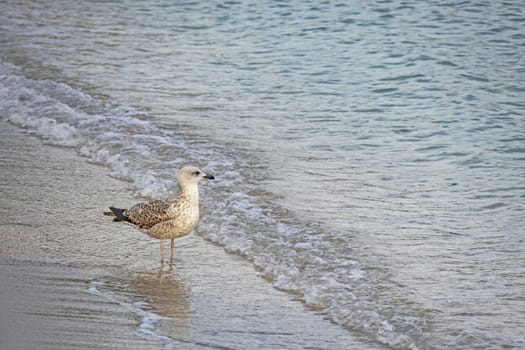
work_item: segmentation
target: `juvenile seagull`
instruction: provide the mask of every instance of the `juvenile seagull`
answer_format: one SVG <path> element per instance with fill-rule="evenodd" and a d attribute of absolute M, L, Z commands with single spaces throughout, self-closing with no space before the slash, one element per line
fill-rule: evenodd
<path fill-rule="evenodd" d="M 105 215 L 114 217 L 113 221 L 117 221 L 128 222 L 135 225 L 145 233 L 151 237 L 160 239 L 160 245 L 162 260 L 164 263 L 164 250 L 163 239 L 171 239 L 170 262 L 173 262 L 174 239 L 185 235 L 192 231 L 198 224 L 199 216 L 199 199 L 198 184 L 201 179 L 214 179 L 214 176 L 206 174 L 198 168 L 193 166 L 185 166 L 179 172 L 177 179 L 179 186 L 179 192 L 167 200 L 157 200 L 146 203 L 139 203 L 128 209 L 122 209 L 110 207 L 111 212 L 104 212 Z"/>

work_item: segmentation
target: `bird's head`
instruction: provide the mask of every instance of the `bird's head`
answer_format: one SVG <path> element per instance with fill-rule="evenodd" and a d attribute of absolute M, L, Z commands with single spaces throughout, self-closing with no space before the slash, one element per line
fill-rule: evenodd
<path fill-rule="evenodd" d="M 184 166 L 179 172 L 177 180 L 180 186 L 184 186 L 192 184 L 198 184 L 199 181 L 203 179 L 208 179 L 213 180 L 214 176 L 206 173 L 194 166 Z"/>

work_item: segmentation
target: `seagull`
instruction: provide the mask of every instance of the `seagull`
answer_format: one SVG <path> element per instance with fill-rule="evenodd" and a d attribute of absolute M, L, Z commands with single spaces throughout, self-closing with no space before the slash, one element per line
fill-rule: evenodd
<path fill-rule="evenodd" d="M 179 186 L 179 191 L 173 196 L 166 200 L 157 200 L 137 204 L 128 209 L 123 209 L 111 207 L 109 212 L 104 212 L 105 215 L 114 217 L 113 221 L 131 223 L 151 237 L 155 238 L 160 240 L 160 245 L 162 261 L 164 263 L 164 239 L 171 239 L 170 252 L 170 263 L 173 263 L 174 239 L 188 234 L 197 226 L 199 219 L 199 197 L 198 184 L 201 180 L 206 179 L 213 180 L 215 176 L 207 174 L 195 166 L 185 166 L 179 172 L 177 179 Z"/>

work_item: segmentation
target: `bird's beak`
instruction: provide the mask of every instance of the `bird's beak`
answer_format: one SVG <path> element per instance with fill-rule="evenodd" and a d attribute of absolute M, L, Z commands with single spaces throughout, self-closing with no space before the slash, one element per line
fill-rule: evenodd
<path fill-rule="evenodd" d="M 205 174 L 207 175 L 203 176 L 203 178 L 211 180 L 214 180 L 215 179 L 213 175 Z"/>

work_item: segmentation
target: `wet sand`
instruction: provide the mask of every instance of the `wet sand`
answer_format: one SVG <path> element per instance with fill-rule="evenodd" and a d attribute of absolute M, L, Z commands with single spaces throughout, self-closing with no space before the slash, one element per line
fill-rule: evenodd
<path fill-rule="evenodd" d="M 137 319 L 117 304 L 86 292 L 90 280 L 116 267 L 107 248 L 108 240 L 103 235 L 116 232 L 104 232 L 100 221 L 94 216 L 101 211 L 97 206 L 98 194 L 109 195 L 104 191 L 116 191 L 118 182 L 111 179 L 100 178 L 101 170 L 84 162 L 76 156 L 72 150 L 45 146 L 38 139 L 22 134 L 20 130 L 0 120 L 0 282 L 0 349 L 121 349 L 126 348 L 159 349 L 158 342 L 141 336 L 136 331 Z"/>
<path fill-rule="evenodd" d="M 291 295 L 278 291 L 257 275 L 250 263 L 192 234 L 176 241 L 174 266 L 161 266 L 158 242 L 125 225 L 115 223 L 100 214 L 110 204 L 126 206 L 141 200 L 132 197 L 126 183 L 107 177 L 107 169 L 86 162 L 71 149 L 46 146 L 39 140 L 0 120 L 0 333 L 0 349 L 233 349 L 376 349 L 380 348 L 330 322 L 293 299 Z M 201 189 L 202 195 L 214 189 L 211 184 Z"/>

